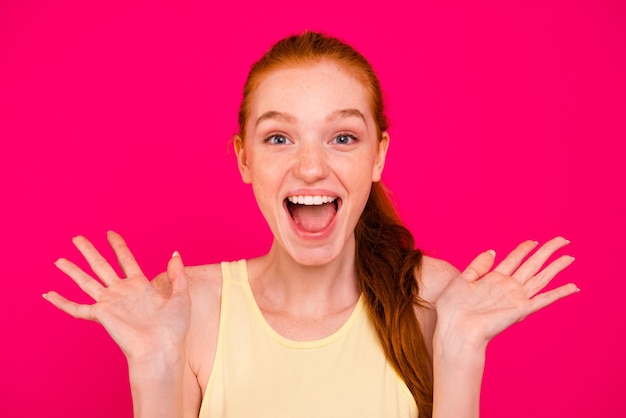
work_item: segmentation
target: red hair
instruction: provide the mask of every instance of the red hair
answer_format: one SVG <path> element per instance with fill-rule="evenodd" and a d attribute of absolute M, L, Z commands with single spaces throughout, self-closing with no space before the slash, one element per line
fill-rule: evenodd
<path fill-rule="evenodd" d="M 356 249 L 355 260 L 358 285 L 365 296 L 369 313 L 387 357 L 405 381 L 415 400 L 421 417 L 432 417 L 432 361 L 414 310 L 417 304 L 421 309 L 425 306 L 418 296 L 418 283 L 416 279 L 420 270 L 422 253 L 414 247 L 414 237 L 403 224 L 383 184 L 377 181 L 372 186 L 368 201 L 355 229 Z M 251 69 L 245 84 L 239 114 L 240 136 L 245 139 L 246 123 L 250 112 L 249 107 L 255 90 L 266 74 L 281 67 L 314 63 L 326 60 L 336 63 L 362 83 L 369 93 L 371 106 L 380 139 L 388 127 L 388 121 L 384 112 L 383 97 L 378 78 L 369 62 L 355 49 L 338 39 L 313 32 L 307 32 L 285 38 L 274 45 Z"/>

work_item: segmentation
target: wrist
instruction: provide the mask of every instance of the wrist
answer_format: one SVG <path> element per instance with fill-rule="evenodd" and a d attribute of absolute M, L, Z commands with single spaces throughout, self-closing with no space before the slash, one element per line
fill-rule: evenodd
<path fill-rule="evenodd" d="M 461 314 L 454 312 L 440 312 L 438 311 L 433 343 L 440 343 L 448 346 L 457 347 L 474 351 L 484 351 L 489 341 L 481 327 L 477 326 L 475 321 L 469 321 Z"/>
<path fill-rule="evenodd" d="M 172 346 L 170 347 L 164 347 L 157 350 L 146 352 L 130 354 L 126 355 L 128 365 L 130 373 L 136 372 L 152 374 L 168 373 L 168 371 L 172 371 L 180 368 L 181 370 L 184 363 L 184 347 Z"/>
<path fill-rule="evenodd" d="M 470 362 L 484 360 L 488 341 L 478 336 L 471 333 L 456 331 L 449 328 L 444 331 L 436 327 L 433 339 L 433 357 L 445 358 L 448 361 L 455 361 Z"/>

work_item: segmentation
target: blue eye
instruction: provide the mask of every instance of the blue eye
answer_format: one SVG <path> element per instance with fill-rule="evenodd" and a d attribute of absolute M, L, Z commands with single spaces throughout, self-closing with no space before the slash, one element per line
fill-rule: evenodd
<path fill-rule="evenodd" d="M 264 142 L 267 143 L 274 145 L 282 145 L 290 143 L 290 141 L 284 135 L 278 134 L 273 134 L 264 139 Z"/>
<path fill-rule="evenodd" d="M 347 145 L 351 144 L 359 139 L 355 136 L 350 134 L 338 134 L 333 140 L 336 144 Z"/>

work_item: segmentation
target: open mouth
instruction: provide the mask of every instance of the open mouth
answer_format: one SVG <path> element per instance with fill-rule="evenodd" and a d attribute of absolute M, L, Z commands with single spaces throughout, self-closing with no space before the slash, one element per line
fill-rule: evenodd
<path fill-rule="evenodd" d="M 339 208 L 339 198 L 334 196 L 308 195 L 298 195 L 296 196 L 290 196 L 285 199 L 285 204 L 288 211 L 296 226 L 303 231 L 310 233 L 316 233 L 325 230 L 332 222 Z"/>

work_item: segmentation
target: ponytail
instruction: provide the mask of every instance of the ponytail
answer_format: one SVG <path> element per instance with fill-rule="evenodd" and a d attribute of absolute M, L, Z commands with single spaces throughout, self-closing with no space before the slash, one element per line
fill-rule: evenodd
<path fill-rule="evenodd" d="M 362 215 L 355 229 L 356 247 L 356 269 L 359 286 L 365 296 L 370 315 L 387 357 L 405 381 L 417 404 L 420 417 L 431 417 L 433 396 L 432 361 L 426 346 L 421 328 L 415 315 L 414 305 L 420 303 L 416 278 L 421 266 L 422 253 L 414 248 L 414 240 L 409 230 L 403 226 L 393 204 L 389 198 L 382 183 L 373 183 L 369 199 Z"/>

